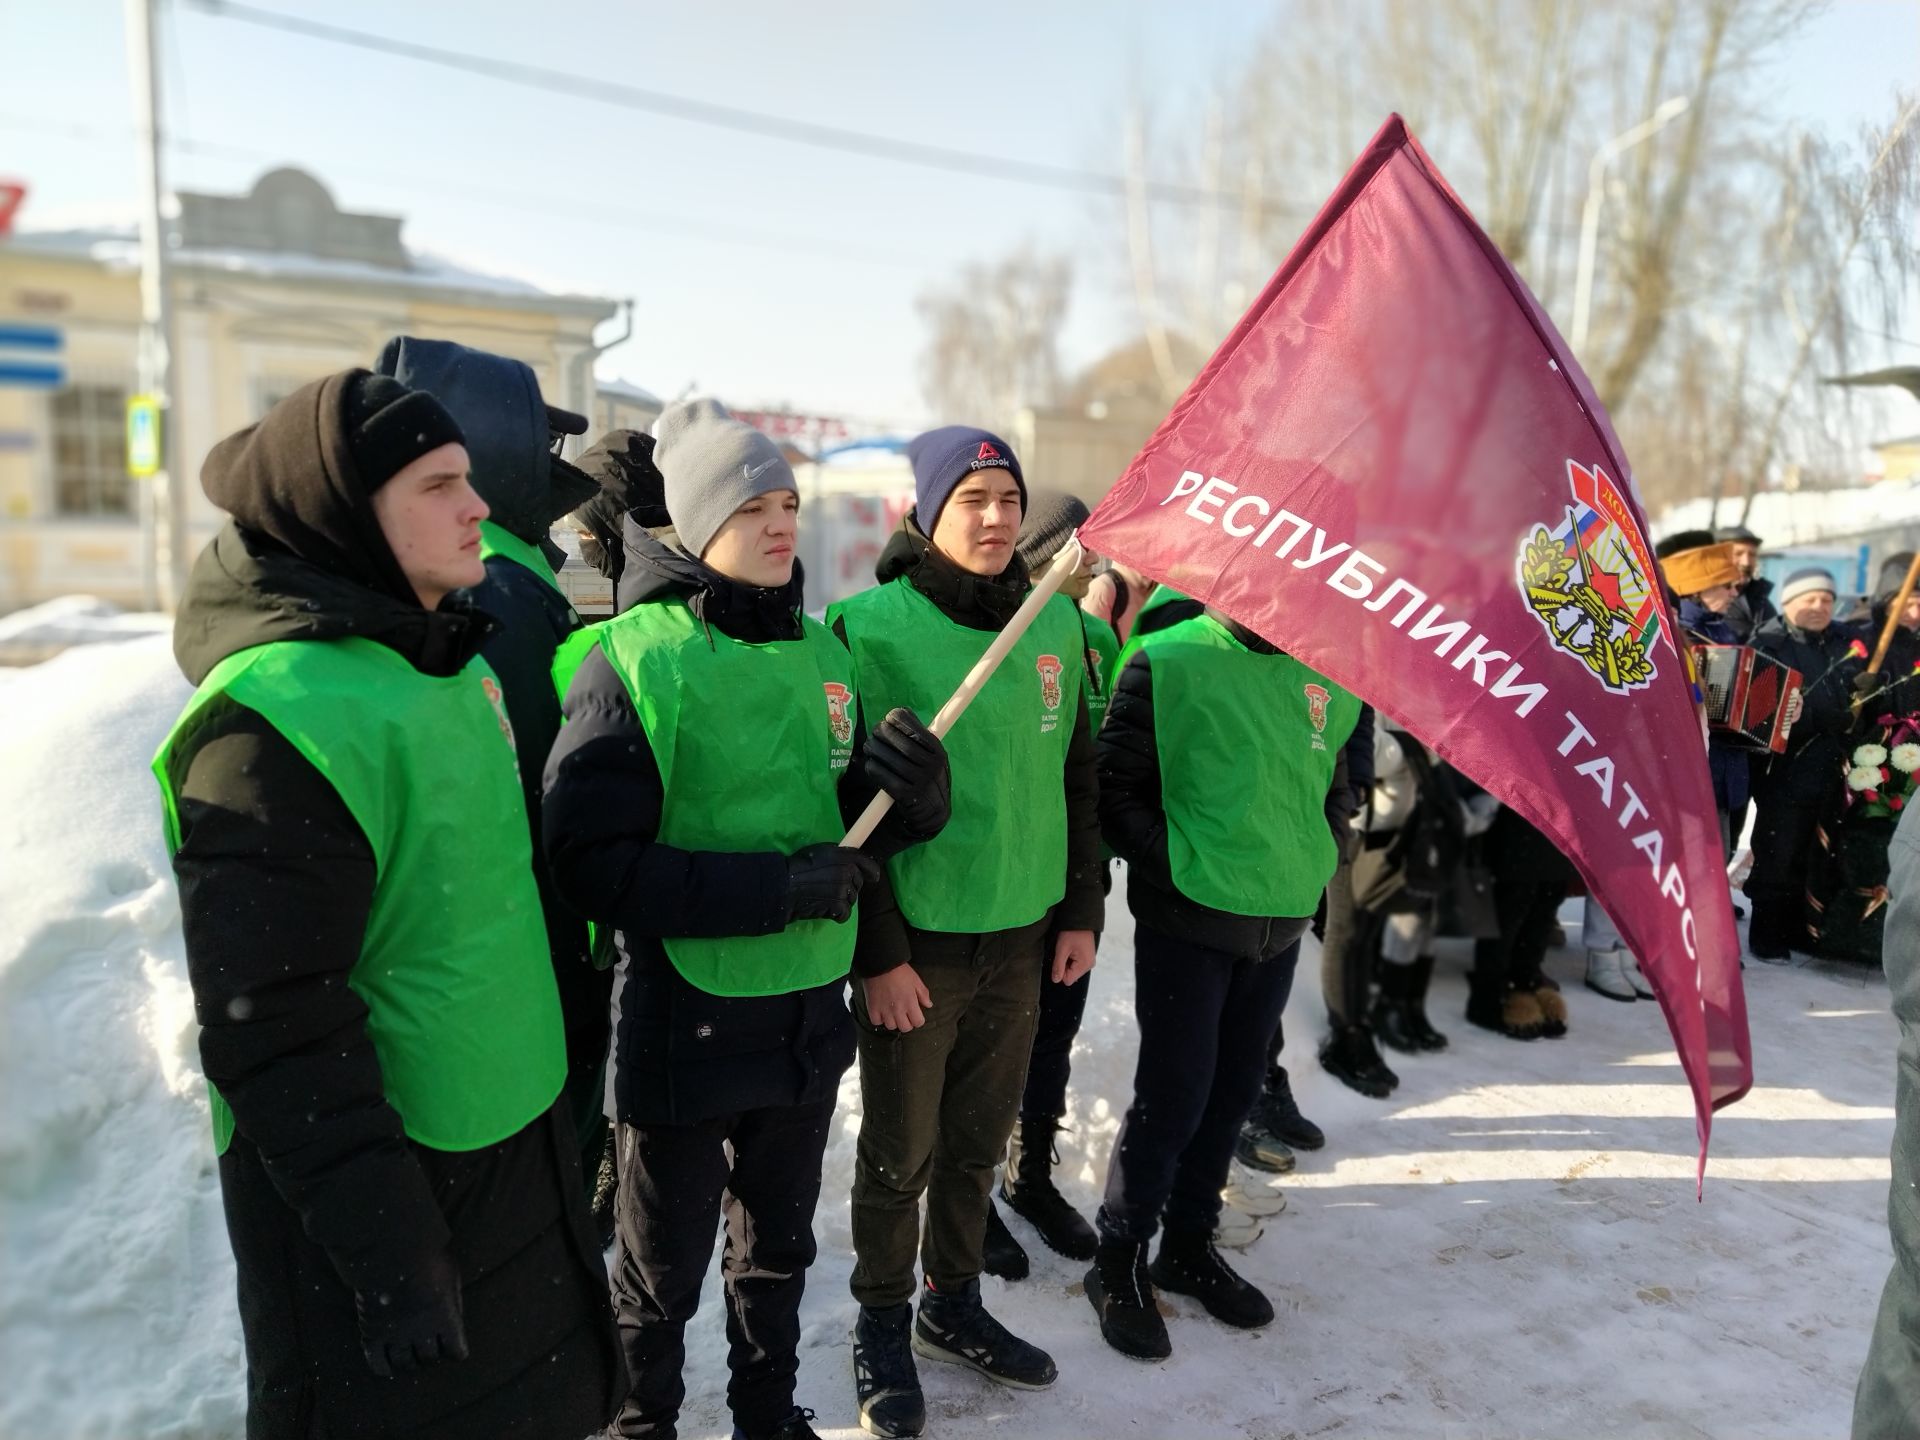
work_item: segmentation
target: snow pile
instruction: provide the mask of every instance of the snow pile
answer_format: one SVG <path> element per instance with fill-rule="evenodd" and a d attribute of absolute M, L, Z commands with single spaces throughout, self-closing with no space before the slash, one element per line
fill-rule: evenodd
<path fill-rule="evenodd" d="M 126 612 L 110 602 L 88 595 L 69 595 L 0 617 L 0 664 L 32 664 L 77 645 L 140 639 L 171 632 L 170 617 L 156 613 Z"/>
<path fill-rule="evenodd" d="M 1718 1121 L 1704 1204 L 1693 1203 L 1693 1130 L 1687 1094 L 1656 1006 L 1607 1002 L 1581 989 L 1573 955 L 1552 960 L 1573 1007 L 1570 1037 L 1521 1045 L 1464 1026 L 1463 947 L 1444 948 L 1431 1011 L 1454 1045 L 1447 1055 L 1400 1061 L 1403 1084 L 1391 1102 L 1370 1102 L 1333 1084 L 1310 1059 L 1324 1023 L 1311 944 L 1286 1018 L 1297 1094 L 1331 1139 L 1283 1184 L 1291 1205 L 1235 1263 L 1274 1296 L 1280 1319 L 1261 1334 L 1226 1331 L 1184 1300 L 1171 1300 L 1174 1359 L 1156 1368 L 1125 1359 L 1103 1345 L 1079 1286 L 1085 1267 L 1051 1255 L 1013 1218 L 1035 1261 L 1026 1283 L 984 1282 L 994 1312 L 1055 1354 L 1062 1380 L 1045 1394 L 1010 1393 L 948 1366 L 922 1365 L 934 1436 L 1140 1435 L 1842 1436 L 1889 1254 L 1885 1224 L 1895 1040 L 1884 983 L 1853 975 L 1759 966 L 1747 973 L 1759 1086 Z M 243 1360 L 171 882 L 146 762 L 186 695 L 162 638 L 73 651 L 33 670 L 0 673 L 0 1249 L 0 1435 L 227 1439 L 241 1435 Z M 1135 1057 L 1128 916 L 1118 888 L 1079 1047 L 1060 1174 L 1068 1196 L 1091 1214 L 1130 1087 Z M 850 1188 L 860 1100 L 857 1071 L 845 1082 L 817 1223 L 820 1253 L 805 1302 L 800 1394 L 824 1435 L 857 1437 L 850 1364 Z M 717 1272 L 690 1332 L 685 1437 L 725 1436 L 725 1341 Z"/>
<path fill-rule="evenodd" d="M 188 695 L 164 634 L 111 647 L 83 647 L 30 670 L 0 674 L 0 1058 L 0 1340 L 9 1380 L 0 1389 L 0 1436 L 205 1437 L 241 1434 L 244 1372 L 234 1291 L 197 1053 L 176 895 L 162 839 L 158 795 L 145 766 Z"/>

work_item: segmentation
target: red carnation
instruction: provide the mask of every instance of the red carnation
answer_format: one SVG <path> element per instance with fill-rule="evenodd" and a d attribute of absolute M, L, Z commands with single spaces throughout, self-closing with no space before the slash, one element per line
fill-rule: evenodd
<path fill-rule="evenodd" d="M 1899 796 L 1890 797 L 1889 804 L 1890 809 L 1896 812 L 1904 808 L 1904 799 Z"/>

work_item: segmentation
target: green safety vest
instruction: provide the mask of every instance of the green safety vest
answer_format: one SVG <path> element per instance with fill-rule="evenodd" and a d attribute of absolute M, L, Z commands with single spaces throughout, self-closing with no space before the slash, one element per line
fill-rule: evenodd
<path fill-rule="evenodd" d="M 556 574 L 545 556 L 537 546 L 528 543 L 491 520 L 482 520 L 480 524 L 481 537 L 480 554 L 482 560 L 499 556 L 515 561 L 536 574 L 557 592 L 561 593 Z"/>
<path fill-rule="evenodd" d="M 347 980 L 368 1008 L 367 1031 L 378 1058 L 386 1096 L 412 1139 L 444 1152 L 474 1150 L 510 1137 L 552 1105 L 566 1076 L 564 1035 L 509 724 L 497 678 L 479 657 L 451 678 L 424 675 L 391 648 L 363 637 L 272 642 L 229 655 L 203 681 L 154 758 L 170 852 L 180 845 L 178 788 L 199 748 L 210 708 L 225 699 L 260 714 L 334 787 L 374 851 L 377 881 L 360 954 Z M 235 1128 L 231 1112 L 216 1089 L 212 1095 L 216 1148 L 224 1153 Z"/>
<path fill-rule="evenodd" d="M 851 759 L 857 700 L 853 662 L 832 632 L 804 615 L 802 639 L 750 645 L 708 628 L 680 601 L 641 604 L 596 628 L 598 642 L 632 697 L 665 788 L 659 841 L 688 850 L 792 853 L 812 843 L 838 843 L 845 831 L 838 803 L 838 783 Z M 849 973 L 857 929 L 852 917 L 845 925 L 826 920 L 795 920 L 778 934 L 663 938 L 664 949 L 681 976 L 701 990 L 726 997 L 783 994 L 827 984 Z"/>
<path fill-rule="evenodd" d="M 1359 700 L 1289 654 L 1250 651 L 1216 620 L 1203 614 L 1131 642 L 1120 663 L 1144 648 L 1151 667 L 1158 755 L 1172 875 L 1182 894 L 1213 909 L 1253 918 L 1311 916 L 1337 863 L 1337 850 L 1324 811 L 1338 753 L 1354 729 L 1361 708 Z"/>
<path fill-rule="evenodd" d="M 1080 615 L 1085 643 L 1087 682 L 1085 693 L 1091 732 L 1098 734 L 1110 701 L 1110 691 L 1117 678 L 1116 662 L 1121 648 L 1117 635 L 1109 623 L 1097 616 L 1081 611 Z"/>
<path fill-rule="evenodd" d="M 1085 639 L 1072 601 L 1053 596 L 944 741 L 952 769 L 952 815 L 939 837 L 902 852 L 887 863 L 899 908 L 916 929 L 978 935 L 1039 921 L 1066 893 L 1064 766 L 1085 681 Z M 903 576 L 840 602 L 828 610 L 829 620 L 843 622 L 869 712 L 878 717 L 901 705 L 928 719 L 946 702 L 995 637 L 952 621 Z"/>

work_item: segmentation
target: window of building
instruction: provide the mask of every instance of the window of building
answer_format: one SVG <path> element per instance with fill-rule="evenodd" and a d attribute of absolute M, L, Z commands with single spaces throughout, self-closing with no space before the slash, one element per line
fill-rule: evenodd
<path fill-rule="evenodd" d="M 57 514 L 85 516 L 128 516 L 134 512 L 134 485 L 126 471 L 126 408 L 128 392 L 125 386 L 82 384 L 69 386 L 54 393 L 51 402 L 54 501 Z"/>

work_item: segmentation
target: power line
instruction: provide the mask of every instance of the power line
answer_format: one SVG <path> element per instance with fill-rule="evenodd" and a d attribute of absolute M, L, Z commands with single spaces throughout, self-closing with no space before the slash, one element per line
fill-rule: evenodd
<path fill-rule="evenodd" d="M 213 16 L 381 54 L 396 56 L 526 87 L 586 99 L 725 130 L 930 169 L 1124 199 L 1128 181 L 1121 175 L 1049 163 L 959 150 L 701 101 L 665 92 L 345 28 L 223 0 L 185 0 L 190 5 Z M 1146 182 L 1150 199 L 1241 210 L 1245 196 L 1166 181 Z"/>

